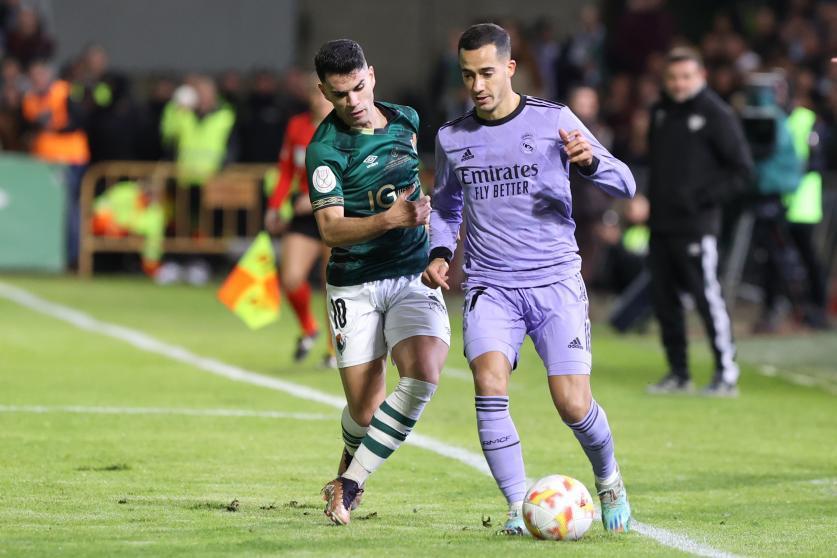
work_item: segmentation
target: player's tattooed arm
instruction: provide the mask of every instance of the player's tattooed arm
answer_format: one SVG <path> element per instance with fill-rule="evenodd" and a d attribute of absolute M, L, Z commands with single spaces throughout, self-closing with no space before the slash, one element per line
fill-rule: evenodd
<path fill-rule="evenodd" d="M 367 217 L 345 217 L 343 206 L 338 205 L 322 208 L 314 213 L 323 242 L 330 247 L 353 245 L 376 238 L 393 229 L 400 228 L 410 228 L 427 225 L 431 209 L 429 196 L 422 195 L 417 201 L 411 201 L 407 198 L 416 190 L 414 185 L 398 195 L 392 206 L 386 211 Z"/>

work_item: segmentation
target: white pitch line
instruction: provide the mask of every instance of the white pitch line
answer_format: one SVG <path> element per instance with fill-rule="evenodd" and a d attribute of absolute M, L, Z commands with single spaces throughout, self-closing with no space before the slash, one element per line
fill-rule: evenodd
<path fill-rule="evenodd" d="M 449 367 L 445 367 L 442 374 L 443 379 L 448 377 L 464 381 L 472 382 L 472 374 L 468 371 L 462 369 Z"/>
<path fill-rule="evenodd" d="M 170 415 L 224 417 L 248 417 L 315 421 L 320 420 L 335 420 L 337 415 L 310 413 L 299 413 L 275 411 L 259 411 L 236 409 L 208 409 L 137 407 L 83 406 L 4 405 L 0 404 L 0 413 L 32 413 L 36 414 L 57 413 L 92 414 L 119 415 Z"/>
<path fill-rule="evenodd" d="M 473 380 L 472 373 L 468 370 L 457 368 L 445 367 L 442 373 L 442 380 L 449 378 L 451 378 L 472 384 Z M 509 382 L 508 389 L 511 391 L 519 391 L 519 384 Z"/>
<path fill-rule="evenodd" d="M 283 392 L 299 398 L 341 409 L 345 406 L 345 399 L 301 385 L 256 373 L 207 357 L 199 356 L 181 347 L 165 343 L 139 331 L 101 321 L 75 309 L 47 301 L 22 289 L 0 282 L 0 296 L 20 305 L 71 324 L 81 329 L 120 340 L 147 352 L 158 354 L 218 376 Z M 665 546 L 684 552 L 708 558 L 742 558 L 697 542 L 685 536 L 664 529 L 633 521 L 632 525 L 637 532 Z M 488 475 L 490 471 L 483 456 L 474 452 L 413 432 L 406 442 L 460 462 Z"/>
<path fill-rule="evenodd" d="M 816 377 L 780 369 L 771 365 L 764 365 L 756 368 L 756 371 L 761 375 L 772 378 L 778 378 L 800 386 L 812 388 L 818 388 L 833 395 L 837 395 L 837 387 L 826 381 Z"/>
<path fill-rule="evenodd" d="M 742 558 L 741 556 L 716 549 L 712 547 L 697 542 L 684 535 L 680 534 L 650 525 L 633 521 L 631 525 L 635 531 L 642 535 L 653 539 L 663 545 L 691 554 L 707 558 Z"/>

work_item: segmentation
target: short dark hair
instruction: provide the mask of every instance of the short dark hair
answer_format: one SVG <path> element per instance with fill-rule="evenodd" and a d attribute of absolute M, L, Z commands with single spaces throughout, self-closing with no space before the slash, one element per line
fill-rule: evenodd
<path fill-rule="evenodd" d="M 461 36 L 458 45 L 458 50 L 475 50 L 489 44 L 495 45 L 498 55 L 509 57 L 511 56 L 511 43 L 509 34 L 505 29 L 498 25 L 491 23 L 481 23 L 470 26 Z"/>
<path fill-rule="evenodd" d="M 700 68 L 704 67 L 703 59 L 699 51 L 693 48 L 685 46 L 681 46 L 671 49 L 667 54 L 665 60 L 665 65 L 668 66 L 675 63 L 686 61 L 694 61 Z"/>
<path fill-rule="evenodd" d="M 326 75 L 346 75 L 366 67 L 366 60 L 362 49 L 358 43 L 349 39 L 338 39 L 327 42 L 321 46 L 314 58 L 315 69 L 320 80 L 324 82 Z"/>

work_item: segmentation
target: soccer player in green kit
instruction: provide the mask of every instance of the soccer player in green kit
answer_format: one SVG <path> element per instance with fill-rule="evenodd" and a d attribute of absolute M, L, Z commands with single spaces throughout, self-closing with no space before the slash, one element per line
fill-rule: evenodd
<path fill-rule="evenodd" d="M 310 197 L 321 237 L 333 251 L 327 267 L 327 295 L 340 375 L 347 401 L 341 420 L 345 446 L 336 478 L 322 489 L 326 516 L 339 525 L 349 524 L 351 510 L 357 506 L 367 478 L 396 450 L 407 437 L 435 391 L 450 344 L 450 326 L 441 291 L 424 286 L 420 278 L 427 263 L 429 246 L 426 228 L 431 208 L 428 197 L 420 192 L 416 146 L 418 115 L 412 108 L 374 100 L 375 75 L 357 42 L 341 39 L 324 44 L 314 58 L 322 92 L 335 108 L 317 129 L 305 155 Z M 401 378 L 393 392 L 386 396 L 386 354 L 390 353 Z"/>

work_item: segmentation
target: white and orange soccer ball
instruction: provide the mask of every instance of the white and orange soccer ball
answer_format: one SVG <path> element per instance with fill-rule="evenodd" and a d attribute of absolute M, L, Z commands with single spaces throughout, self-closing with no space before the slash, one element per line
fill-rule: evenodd
<path fill-rule="evenodd" d="M 522 509 L 524 522 L 533 536 L 539 539 L 556 540 L 578 540 L 584 535 L 594 521 L 595 509 L 589 491 L 579 480 L 563 475 L 550 475 L 535 482 L 525 496 Z"/>

